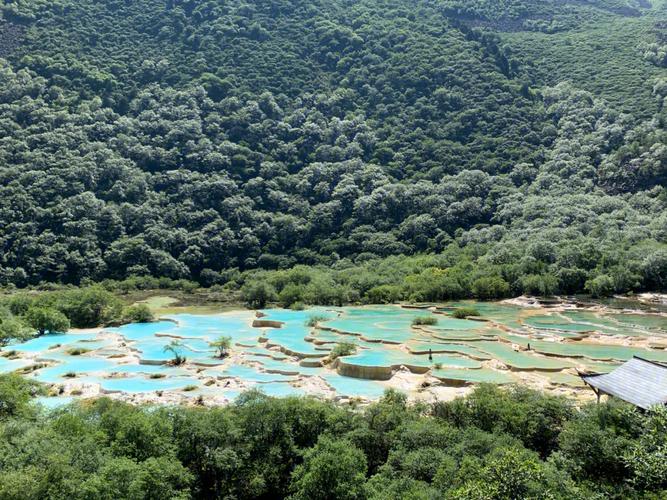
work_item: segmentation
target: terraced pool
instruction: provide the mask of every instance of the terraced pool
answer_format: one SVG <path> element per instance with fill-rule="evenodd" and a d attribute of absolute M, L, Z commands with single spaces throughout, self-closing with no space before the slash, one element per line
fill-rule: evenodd
<path fill-rule="evenodd" d="M 459 302 L 425 308 L 407 308 L 394 305 L 338 308 L 316 307 L 301 311 L 270 309 L 258 312 L 244 310 L 210 315 L 170 314 L 153 323 L 133 324 L 91 332 L 45 335 L 4 349 L 10 356 L 0 358 L 0 372 L 21 371 L 25 376 L 47 383 L 59 399 L 107 394 L 132 400 L 139 397 L 157 401 L 180 402 L 203 398 L 215 404 L 228 401 L 247 389 L 257 389 L 274 396 L 293 394 L 340 398 L 376 399 L 389 387 L 398 386 L 414 394 L 442 386 L 457 387 L 480 383 L 534 383 L 576 391 L 582 389 L 576 370 L 607 371 L 633 355 L 667 363 L 667 338 L 667 315 L 621 311 L 602 308 L 577 309 L 568 304 L 557 307 L 520 307 L 508 304 Z M 222 335 L 231 337 L 232 347 L 228 357 L 218 358 L 210 343 Z M 454 307 L 474 306 L 482 319 L 456 319 L 450 315 Z M 330 353 L 341 342 L 353 343 L 357 352 L 333 360 Z M 181 366 L 170 366 L 174 354 L 167 347 L 177 340 L 179 353 L 188 360 Z M 416 318 L 433 317 L 434 325 L 413 324 Z M 49 401 L 47 406 L 57 406 L 57 402 Z"/>

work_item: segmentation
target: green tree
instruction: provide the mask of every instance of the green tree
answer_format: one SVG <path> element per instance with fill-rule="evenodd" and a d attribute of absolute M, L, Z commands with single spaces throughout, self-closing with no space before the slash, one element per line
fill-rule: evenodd
<path fill-rule="evenodd" d="M 259 309 L 265 307 L 267 303 L 276 299 L 275 289 L 269 284 L 259 281 L 251 281 L 243 286 L 241 290 L 241 294 L 244 301 L 252 308 Z"/>
<path fill-rule="evenodd" d="M 149 306 L 145 304 L 135 304 L 125 309 L 123 313 L 123 317 L 124 321 L 128 322 L 137 323 L 145 323 L 154 321 L 154 316 Z"/>
<path fill-rule="evenodd" d="M 295 468 L 290 487 L 292 494 L 290 498 L 297 500 L 338 499 L 358 499 L 365 498 L 364 485 L 367 466 L 364 454 L 349 441 L 322 436 L 314 447 L 305 453 L 303 463 Z"/>
<path fill-rule="evenodd" d="M 508 296 L 510 292 L 510 286 L 504 279 L 498 276 L 492 276 L 490 277 L 482 277 L 473 281 L 471 289 L 472 293 L 481 300 L 487 300 L 503 298 Z"/>
<path fill-rule="evenodd" d="M 33 396 L 44 392 L 38 384 L 32 381 L 29 381 L 17 374 L 0 374 L 0 422 L 8 418 L 21 417 L 25 417 L 32 414 L 32 410 L 29 404 Z"/>
<path fill-rule="evenodd" d="M 643 423 L 641 435 L 629 448 L 624 457 L 625 462 L 632 472 L 631 482 L 642 491 L 660 491 L 667 492 L 667 408 L 663 405 L 658 405 L 649 412 Z"/>
<path fill-rule="evenodd" d="M 232 338 L 229 336 L 221 336 L 214 341 L 209 344 L 210 346 L 215 348 L 217 352 L 216 353 L 217 357 L 222 358 L 226 357 L 230 348 L 232 344 Z"/>
<path fill-rule="evenodd" d="M 21 319 L 12 314 L 9 310 L 0 307 L 0 348 L 5 346 L 10 342 L 14 340 L 24 340 L 30 337 L 33 333 L 30 327 Z"/>
<path fill-rule="evenodd" d="M 54 308 L 34 306 L 29 308 L 25 315 L 26 322 L 41 335 L 45 334 L 46 332 L 53 333 L 60 332 L 58 333 L 66 332 L 70 327 L 70 321 L 63 313 Z"/>
<path fill-rule="evenodd" d="M 509 500 L 524 498 L 537 498 L 546 496 L 546 489 L 542 482 L 544 477 L 543 468 L 536 456 L 528 451 L 518 448 L 497 449 L 487 460 L 485 464 L 478 473 L 479 478 L 468 482 L 453 493 L 453 498 L 464 499 L 486 499 Z"/>
<path fill-rule="evenodd" d="M 592 279 L 586 281 L 585 285 L 585 289 L 594 297 L 606 297 L 611 296 L 614 292 L 614 280 L 609 276 L 605 274 L 601 274 Z"/>
<path fill-rule="evenodd" d="M 180 365 L 186 362 L 186 357 L 181 355 L 184 347 L 182 342 L 178 340 L 174 339 L 168 344 L 162 350 L 167 353 L 171 353 L 173 357 L 172 361 L 174 365 Z"/>
<path fill-rule="evenodd" d="M 91 328 L 118 322 L 122 319 L 123 302 L 115 295 L 99 286 L 93 286 L 61 292 L 56 292 L 54 299 L 55 305 L 61 312 L 65 314 L 73 326 L 77 328 Z"/>

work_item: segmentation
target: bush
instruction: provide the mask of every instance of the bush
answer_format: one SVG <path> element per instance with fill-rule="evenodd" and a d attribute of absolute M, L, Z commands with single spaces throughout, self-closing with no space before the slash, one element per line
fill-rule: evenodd
<path fill-rule="evenodd" d="M 435 325 L 438 323 L 438 319 L 434 316 L 432 315 L 430 316 L 423 316 L 417 317 L 412 320 L 412 324 L 413 326 L 424 325 Z"/>
<path fill-rule="evenodd" d="M 400 300 L 402 296 L 402 291 L 400 286 L 392 285 L 381 285 L 372 288 L 365 294 L 365 302 L 372 304 L 385 304 L 394 303 Z"/>
<path fill-rule="evenodd" d="M 276 299 L 276 293 L 274 288 L 270 285 L 261 281 L 250 281 L 243 286 L 241 290 L 241 296 L 248 306 L 255 309 L 260 309 L 266 306 L 266 304 Z"/>
<path fill-rule="evenodd" d="M 76 356 L 84 354 L 88 352 L 90 352 L 90 350 L 85 348 L 72 348 L 67 350 L 67 353 L 72 356 Z"/>
<path fill-rule="evenodd" d="M 70 321 L 63 313 L 55 309 L 46 307 L 32 306 L 26 311 L 25 318 L 27 323 L 41 335 L 47 332 L 52 333 L 63 333 L 70 329 Z"/>
<path fill-rule="evenodd" d="M 510 286 L 504 279 L 498 276 L 494 276 L 490 277 L 481 277 L 472 282 L 471 290 L 474 296 L 482 300 L 490 300 L 503 298 L 509 296 L 510 292 Z"/>
<path fill-rule="evenodd" d="M 322 436 L 314 447 L 305 453 L 303 463 L 294 470 L 290 487 L 293 493 L 293 500 L 319 500 L 334 499 L 349 500 L 363 498 L 367 465 L 364 453 L 347 440 L 335 440 L 326 436 Z"/>
<path fill-rule="evenodd" d="M 209 344 L 210 346 L 215 348 L 217 352 L 216 353 L 217 357 L 222 358 L 226 357 L 230 348 L 232 344 L 232 338 L 229 336 L 221 336 L 214 341 Z"/>
<path fill-rule="evenodd" d="M 480 312 L 476 308 L 472 307 L 464 307 L 460 308 L 456 308 L 451 314 L 454 318 L 460 319 L 464 319 L 471 316 L 477 317 L 480 316 Z"/>
<path fill-rule="evenodd" d="M 45 392 L 42 386 L 33 381 L 30 381 L 17 374 L 0 374 L 0 421 L 10 418 L 31 415 L 32 411 L 29 405 L 31 397 Z M 9 439 L 5 437 L 2 439 Z"/>
<path fill-rule="evenodd" d="M 329 354 L 329 359 L 334 360 L 338 358 L 338 357 L 351 355 L 356 353 L 357 347 L 354 343 L 348 342 L 341 342 L 336 344 Z"/>
<path fill-rule="evenodd" d="M 555 294 L 558 290 L 558 279 L 554 276 L 550 274 L 529 274 L 521 277 L 519 281 L 522 293 L 527 295 L 542 296 L 549 296 Z"/>
<path fill-rule="evenodd" d="M 68 319 L 74 328 L 91 328 L 120 322 L 123 310 L 123 302 L 112 293 L 99 286 L 94 286 L 86 288 L 76 289 L 60 292 L 55 292 L 53 298 L 45 297 L 47 300 L 52 299 L 55 305 Z"/>
<path fill-rule="evenodd" d="M 329 319 L 327 316 L 323 315 L 311 315 L 307 320 L 304 325 L 310 327 L 315 327 L 321 322 L 323 322 Z"/>
<path fill-rule="evenodd" d="M 151 310 L 147 304 L 135 304 L 125 309 L 123 315 L 123 319 L 125 322 L 136 323 L 146 323 L 154 321 L 154 316 Z"/>
<path fill-rule="evenodd" d="M 624 456 L 624 461 L 633 474 L 632 482 L 642 490 L 655 491 L 664 490 L 667 494 L 667 407 L 661 405 L 655 407 L 648 412 L 647 417 L 642 423 L 642 430 L 640 438 L 632 444 Z"/>
<path fill-rule="evenodd" d="M 183 345 L 181 341 L 174 339 L 167 345 L 163 348 L 163 352 L 167 352 L 172 354 L 173 356 L 172 364 L 178 366 L 183 364 L 187 361 L 186 357 L 181 354 L 183 347 Z"/>
<path fill-rule="evenodd" d="M 609 275 L 601 274 L 590 280 L 586 281 L 585 285 L 585 289 L 594 297 L 599 298 L 612 296 L 614 292 L 614 281 Z"/>

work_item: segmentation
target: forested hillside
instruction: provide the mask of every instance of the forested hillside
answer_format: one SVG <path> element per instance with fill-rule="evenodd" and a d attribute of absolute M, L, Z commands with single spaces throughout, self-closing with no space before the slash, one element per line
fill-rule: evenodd
<path fill-rule="evenodd" d="M 0 27 L 0 273 L 1 283 L 22 286 L 48 280 L 67 283 L 133 276 L 154 276 L 241 287 L 253 269 L 286 269 L 298 264 L 330 267 L 338 287 L 354 269 L 385 269 L 395 255 L 436 254 L 397 262 L 398 275 L 371 284 L 398 286 L 406 296 L 404 277 L 458 266 L 457 293 L 435 291 L 429 299 L 477 294 L 463 277 L 473 263 L 483 279 L 496 283 L 492 297 L 527 291 L 608 293 L 667 288 L 667 140 L 664 103 L 667 93 L 667 9 L 664 1 L 626 0 L 360 0 L 225 0 L 2 0 Z"/>

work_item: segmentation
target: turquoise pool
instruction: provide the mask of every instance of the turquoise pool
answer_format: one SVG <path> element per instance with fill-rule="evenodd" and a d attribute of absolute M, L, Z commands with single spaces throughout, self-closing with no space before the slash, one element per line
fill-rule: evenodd
<path fill-rule="evenodd" d="M 326 396 L 379 398 L 400 369 L 415 383 L 414 391 L 420 390 L 419 381 L 430 380 L 453 386 L 485 382 L 503 384 L 526 380 L 522 371 L 549 386 L 580 388 L 575 369 L 609 371 L 619 362 L 636 355 L 667 363 L 667 351 L 645 346 L 667 341 L 667 324 L 664 316 L 593 309 L 536 309 L 496 303 L 455 302 L 428 309 L 405 308 L 397 306 L 315 307 L 301 311 L 266 309 L 259 316 L 252 310 L 206 315 L 182 314 L 167 315 L 157 322 L 126 325 L 97 332 L 45 335 L 5 348 L 16 351 L 16 359 L 0 357 L 0 372 L 23 371 L 27 377 L 73 391 L 84 384 L 99 386 L 101 393 L 128 395 L 171 393 L 183 398 L 204 397 L 234 398 L 245 389 L 256 388 L 272 396 L 311 394 L 326 386 Z M 448 315 L 457 307 L 474 305 L 486 321 L 457 319 Z M 340 342 L 354 343 L 357 351 L 334 362 L 329 359 L 330 351 Z M 231 337 L 229 356 L 220 359 L 210 343 L 222 336 Z M 164 348 L 174 341 L 180 342 L 179 353 L 188 359 L 183 366 L 170 366 L 174 355 Z M 414 318 L 432 315 L 438 322 L 433 325 L 413 325 Z M 43 400 L 46 406 L 59 406 L 66 396 Z M 88 352 L 72 356 L 73 348 L 85 348 Z M 316 325 L 307 324 L 314 315 L 320 319 Z"/>

